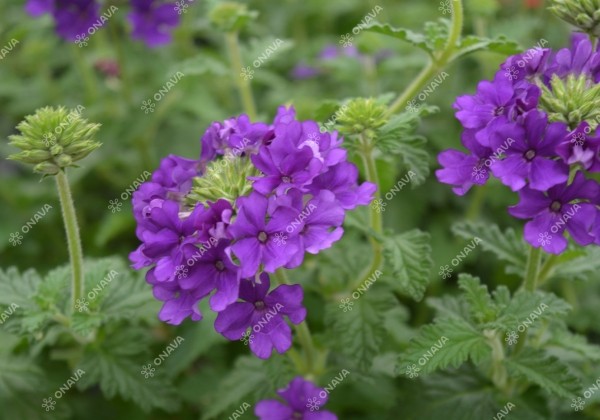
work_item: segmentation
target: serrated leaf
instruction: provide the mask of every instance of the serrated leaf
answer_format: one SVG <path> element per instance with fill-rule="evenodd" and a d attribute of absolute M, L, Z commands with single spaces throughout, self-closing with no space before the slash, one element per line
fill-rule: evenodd
<path fill-rule="evenodd" d="M 77 384 L 84 390 L 98 383 L 104 395 L 109 399 L 118 395 L 126 400 L 132 400 L 145 411 L 149 411 L 153 408 L 160 408 L 170 412 L 176 410 L 179 404 L 174 387 L 169 383 L 159 371 L 152 378 L 145 378 L 141 373 L 148 347 L 147 335 L 142 329 L 131 329 L 121 331 L 117 330 L 106 338 L 102 343 L 88 346 L 77 368 L 85 372 Z"/>
<path fill-rule="evenodd" d="M 425 25 L 425 33 L 419 33 L 403 28 L 398 28 L 394 27 L 389 24 L 384 24 L 375 22 L 365 26 L 364 30 L 389 36 L 403 41 L 423 50 L 433 56 L 434 52 L 442 49 L 447 39 L 449 24 L 448 20 L 440 20 L 437 22 L 427 22 Z"/>
<path fill-rule="evenodd" d="M 543 350 L 525 349 L 523 352 L 512 358 L 504 360 L 504 362 L 510 374 L 537 385 L 549 392 L 563 398 L 574 398 L 581 390 L 581 385 L 579 379 L 568 371 L 570 369 L 554 356 L 548 356 Z"/>
<path fill-rule="evenodd" d="M 386 260 L 386 264 L 383 278 L 391 284 L 394 289 L 400 293 L 407 295 L 418 301 L 422 299 L 429 283 L 430 276 L 430 272 L 433 266 L 433 261 L 431 257 L 430 234 L 417 230 L 413 230 L 408 232 L 393 236 L 385 236 L 383 243 L 383 254 Z M 388 268 L 392 272 L 387 272 Z"/>
<path fill-rule="evenodd" d="M 552 293 L 548 293 L 540 291 L 533 292 L 523 291 L 519 291 L 514 295 L 509 304 L 500 310 L 496 322 L 499 325 L 508 330 L 515 329 L 519 325 L 525 322 L 535 323 L 545 319 L 552 319 L 565 316 L 572 309 L 569 304 Z"/>
<path fill-rule="evenodd" d="M 203 52 L 202 54 L 185 60 L 172 67 L 171 71 L 169 73 L 170 75 L 175 74 L 179 71 L 185 75 L 203 75 L 208 74 L 216 76 L 228 76 L 230 71 L 228 66 L 217 58 L 207 55 Z"/>
<path fill-rule="evenodd" d="M 371 287 L 357 299 L 351 298 L 353 304 L 350 311 L 344 312 L 339 306 L 339 301 L 326 307 L 326 324 L 331 326 L 332 331 L 328 336 L 331 341 L 330 345 L 349 359 L 360 369 L 364 371 L 369 370 L 374 358 L 378 353 L 386 333 L 384 326 L 384 315 L 395 303 L 395 299 L 387 293 L 379 293 Z"/>
<path fill-rule="evenodd" d="M 267 371 L 263 368 L 266 362 L 251 356 L 244 356 L 237 359 L 233 368 L 223 379 L 219 384 L 214 396 L 202 417 L 203 420 L 207 420 L 215 418 L 224 418 L 227 416 L 218 416 L 224 413 L 229 409 L 234 410 L 252 394 L 259 388 L 269 381 Z"/>
<path fill-rule="evenodd" d="M 551 351 L 553 347 L 568 351 L 572 353 L 576 353 L 582 360 L 595 362 L 600 361 L 600 346 L 589 343 L 587 337 L 571 333 L 565 330 L 566 331 L 554 331 L 551 337 L 547 343 L 545 343 L 547 349 Z"/>
<path fill-rule="evenodd" d="M 457 223 L 452 226 L 453 233 L 465 239 L 472 240 L 475 236 L 482 240 L 481 246 L 484 250 L 492 252 L 501 260 L 506 261 L 513 265 L 519 272 L 523 272 L 525 267 L 527 251 L 524 241 L 515 234 L 514 230 L 508 229 L 503 233 L 496 224 L 486 223 L 463 221 Z"/>
<path fill-rule="evenodd" d="M 41 281 L 40 277 L 35 270 L 31 269 L 23 273 L 19 273 L 18 268 L 12 267 L 5 271 L 0 268 L 0 306 L 10 307 L 12 304 L 16 304 L 24 308 L 33 307 L 32 297 Z"/>
<path fill-rule="evenodd" d="M 583 248 L 578 248 L 573 250 L 569 250 L 557 257 L 557 262 L 554 269 L 550 274 L 548 278 L 561 278 L 573 281 L 574 279 L 587 280 L 591 274 L 596 274 L 600 269 L 600 248 L 596 247 L 587 247 Z"/>
<path fill-rule="evenodd" d="M 458 318 L 440 319 L 433 324 L 424 326 L 417 337 L 411 341 L 404 354 L 400 355 L 400 364 L 401 374 L 409 366 L 415 365 L 424 373 L 429 373 L 448 367 L 458 367 L 470 359 L 477 364 L 490 354 L 491 349 L 482 333 L 466 321 Z"/>
<path fill-rule="evenodd" d="M 486 285 L 481 285 L 480 279 L 467 274 L 460 274 L 458 282 L 459 286 L 464 292 L 466 299 L 470 306 L 470 310 L 474 318 L 481 322 L 486 322 L 494 320 L 497 313 L 497 309 L 489 293 Z"/>
<path fill-rule="evenodd" d="M 502 35 L 492 39 L 471 35 L 466 37 L 462 38 L 457 48 L 457 52 L 454 54 L 453 59 L 465 56 L 465 55 L 479 51 L 489 51 L 508 56 L 516 54 L 522 51 L 522 49 L 518 43 L 509 39 Z"/>
<path fill-rule="evenodd" d="M 376 146 L 384 155 L 399 155 L 402 161 L 407 168 L 415 173 L 415 177 L 411 177 L 411 185 L 417 186 L 423 183 L 429 174 L 429 153 L 425 150 L 426 140 L 422 136 L 414 135 L 422 118 L 437 112 L 437 107 L 421 105 L 416 112 L 405 112 L 395 116 L 386 124 L 378 130 Z"/>

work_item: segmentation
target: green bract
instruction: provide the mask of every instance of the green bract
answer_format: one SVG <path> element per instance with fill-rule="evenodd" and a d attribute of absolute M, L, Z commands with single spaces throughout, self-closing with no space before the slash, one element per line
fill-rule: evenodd
<path fill-rule="evenodd" d="M 569 23 L 578 27 L 594 36 L 600 36 L 600 0 L 553 0 L 552 5 L 549 9 L 555 13 L 559 17 Z"/>
<path fill-rule="evenodd" d="M 82 105 L 75 109 L 70 111 L 63 107 L 46 107 L 38 110 L 35 114 L 27 116 L 17 127 L 21 134 L 10 136 L 10 144 L 22 150 L 21 152 L 11 155 L 9 159 L 35 165 L 34 172 L 47 175 L 55 175 L 61 170 L 70 166 L 76 166 L 75 162 L 84 158 L 94 150 L 102 145 L 93 139 L 101 124 L 90 123 L 81 117 Z"/>

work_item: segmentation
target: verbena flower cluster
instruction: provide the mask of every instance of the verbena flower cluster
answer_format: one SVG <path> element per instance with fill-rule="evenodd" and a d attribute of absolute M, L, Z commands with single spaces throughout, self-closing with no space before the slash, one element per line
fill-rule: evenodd
<path fill-rule="evenodd" d="M 158 318 L 172 324 L 180 324 L 187 316 L 196 321 L 202 318 L 198 308 L 199 301 L 210 295 L 210 308 L 218 313 L 215 329 L 230 340 L 246 339 L 254 353 L 261 358 L 269 358 L 274 347 L 281 354 L 291 347 L 291 331 L 284 317 L 297 324 L 304 320 L 307 312 L 302 305 L 303 290 L 300 285 L 280 285 L 272 289 L 269 274 L 281 268 L 290 269 L 300 266 L 306 253 L 316 254 L 342 237 L 345 212 L 372 200 L 376 185 L 366 182 L 359 186 L 357 167 L 347 161 L 347 154 L 337 133 L 321 133 L 315 121 L 296 121 L 295 110 L 280 107 L 273 123 L 252 123 L 246 115 L 211 124 L 201 139 L 201 154 L 198 161 L 171 155 L 162 161 L 158 170 L 133 194 L 133 209 L 137 224 L 136 234 L 143 244 L 129 256 L 135 269 L 151 266 L 146 276 L 156 298 L 164 302 Z"/>
<path fill-rule="evenodd" d="M 70 41 L 78 41 L 86 39 L 106 23 L 118 9 L 114 5 L 106 11 L 101 10 L 100 3 L 96 0 L 28 0 L 25 8 L 28 13 L 35 17 L 48 13 L 52 15 L 55 21 L 57 34 L 64 39 Z M 179 23 L 180 6 L 174 2 L 168 2 L 161 0 L 129 0 L 131 9 L 128 14 L 128 19 L 132 26 L 132 38 L 143 41 L 150 47 L 154 47 L 169 43 L 171 39 L 171 32 Z"/>
<path fill-rule="evenodd" d="M 572 46 L 558 51 L 538 47 L 521 54 L 509 57 L 501 66 L 493 81 L 480 81 L 475 95 L 460 96 L 455 102 L 456 116 L 464 128 L 461 140 L 468 153 L 452 149 L 442 152 L 438 158 L 443 168 L 437 171 L 439 181 L 452 185 L 456 194 L 463 195 L 474 185 L 484 185 L 491 174 L 519 194 L 520 201 L 508 210 L 512 216 L 527 220 L 524 231 L 525 240 L 535 247 L 541 247 L 549 253 L 561 254 L 568 246 L 565 230 L 578 245 L 600 244 L 600 186 L 592 177 L 593 173 L 600 172 L 600 138 L 597 127 L 600 122 L 600 54 L 585 34 L 573 34 Z"/>
<path fill-rule="evenodd" d="M 328 395 L 323 388 L 319 388 L 309 381 L 304 380 L 302 377 L 296 377 L 285 388 L 278 391 L 279 396 L 285 401 L 283 402 L 276 400 L 263 400 L 257 403 L 255 413 L 260 420 L 285 420 L 289 419 L 320 420 L 337 420 L 337 416 L 331 412 L 321 409 L 326 403 L 328 399 Z"/>

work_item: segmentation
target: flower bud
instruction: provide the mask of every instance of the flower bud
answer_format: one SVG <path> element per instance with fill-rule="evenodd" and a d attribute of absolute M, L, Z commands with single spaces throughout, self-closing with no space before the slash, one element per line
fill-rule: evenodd
<path fill-rule="evenodd" d="M 223 32 L 236 32 L 242 30 L 247 25 L 250 20 L 254 19 L 258 16 L 258 12 L 248 10 L 245 4 L 230 2 L 224 2 L 216 6 L 210 13 L 209 17 L 211 22 Z"/>
<path fill-rule="evenodd" d="M 558 17 L 592 35 L 596 37 L 600 36 L 600 0 L 552 0 L 550 10 L 555 13 Z"/>
<path fill-rule="evenodd" d="M 90 123 L 81 117 L 78 110 L 70 111 L 63 107 L 56 108 L 47 107 L 37 110 L 35 114 L 27 116 L 16 128 L 21 134 L 10 136 L 10 144 L 22 150 L 21 152 L 9 156 L 10 159 L 26 163 L 34 164 L 34 172 L 41 173 L 45 175 L 54 175 L 65 167 L 75 166 L 75 162 L 85 157 L 102 144 L 92 139 L 101 125 Z"/>
<path fill-rule="evenodd" d="M 365 132 L 371 132 L 384 125 L 387 121 L 385 114 L 387 109 L 386 106 L 377 102 L 373 99 L 358 98 L 353 100 L 348 104 L 346 111 L 338 117 L 339 131 L 345 134 L 357 134 Z"/>

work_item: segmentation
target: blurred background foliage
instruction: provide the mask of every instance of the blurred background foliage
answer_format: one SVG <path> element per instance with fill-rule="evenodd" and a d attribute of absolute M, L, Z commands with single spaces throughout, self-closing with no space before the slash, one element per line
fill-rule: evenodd
<path fill-rule="evenodd" d="M 0 1 L 0 47 L 15 38 L 20 42 L 0 62 L 0 198 L 0 267 L 36 268 L 42 275 L 69 259 L 53 180 L 40 178 L 27 167 L 4 159 L 14 151 L 5 140 L 24 116 L 45 105 L 85 106 L 84 118 L 103 124 L 97 138 L 104 145 L 70 173 L 81 229 L 86 257 L 125 256 L 138 246 L 129 199 L 118 213 L 107 208 L 145 171 L 153 172 L 162 157 L 172 153 L 192 158 L 199 156 L 199 140 L 208 124 L 243 112 L 234 82 L 240 69 L 230 69 L 223 36 L 209 21 L 208 14 L 219 0 L 192 1 L 170 45 L 152 50 L 130 38 L 125 12 L 119 12 L 81 48 L 56 37 L 50 16 L 35 19 L 24 13 L 22 0 Z M 364 31 L 352 37 L 361 56 L 340 56 L 329 61 L 317 58 L 326 45 L 340 46 L 340 36 L 348 33 L 376 6 L 383 7 L 376 20 L 420 31 L 425 22 L 446 17 L 437 0 L 293 0 L 271 1 L 259 0 L 246 3 L 260 14 L 240 35 L 244 65 L 250 66 L 276 38 L 285 44 L 255 71 L 251 84 L 260 118 L 270 119 L 281 103 L 295 106 L 301 118 L 320 118 L 328 103 L 348 98 L 401 92 L 426 62 L 425 53 L 393 39 Z M 448 264 L 470 241 L 452 234 L 451 224 L 466 219 L 491 222 L 520 231 L 522 223 L 507 216 L 506 208 L 518 198 L 495 180 L 459 199 L 433 176 L 439 151 L 460 145 L 460 124 L 454 119 L 452 105 L 457 95 L 474 92 L 478 80 L 491 78 L 505 56 L 482 51 L 452 64 L 443 83 L 427 99 L 427 105 L 436 105 L 440 112 L 423 120 L 419 132 L 427 138 L 431 173 L 425 184 L 413 189 L 406 187 L 389 202 L 384 213 L 384 225 L 403 232 L 416 226 L 432 234 L 434 269 L 428 295 L 454 294 L 456 287 L 455 277 L 442 281 L 437 267 Z M 75 418 L 137 418 L 195 418 L 213 404 L 215 382 L 231 369 L 254 369 L 253 361 L 233 368 L 234 359 L 249 350 L 240 343 L 227 344 L 214 333 L 209 315 L 200 323 L 187 322 L 177 328 L 149 321 L 142 333 L 153 337 L 152 354 L 158 354 L 174 337 L 181 335 L 194 344 L 188 350 L 174 353 L 168 365 L 184 404 L 173 414 L 156 411 L 149 417 L 133 404 L 117 399 L 106 401 L 92 388 L 85 397 L 74 397 Z M 543 0 L 465 0 L 465 33 L 491 37 L 502 34 L 517 41 L 526 50 L 545 38 L 553 49 L 567 46 L 570 28 L 544 9 Z M 359 383 L 332 397 L 329 408 L 343 419 L 374 419 L 371 408 L 384 406 L 403 419 L 399 390 L 392 379 L 369 389 Z M 600 307 L 597 287 L 580 281 L 562 292 L 576 308 L 570 326 L 598 342 Z M 309 322 L 318 329 L 322 319 L 321 298 L 311 293 L 310 282 L 335 283 L 337 265 L 347 257 L 334 248 L 321 261 L 311 260 L 295 276 L 308 284 Z M 505 273 L 502 262 L 487 256 L 478 247 L 456 270 L 478 275 L 489 284 L 505 284 L 514 289 L 520 282 L 519 277 Z M 424 302 L 406 301 L 389 322 L 395 333 L 392 342 L 406 341 L 416 327 L 430 320 L 432 314 Z M 410 170 L 398 162 L 382 158 L 378 163 L 384 195 Z M 55 209 L 26 234 L 21 245 L 13 247 L 7 238 L 16 231 L 47 203 Z M 148 114 L 141 109 L 143 101 L 150 99 L 178 71 L 185 75 Z M 319 75 L 301 80 L 294 77 L 294 68 L 300 64 L 320 67 Z M 330 279 L 306 278 L 318 264 L 331 263 Z M 360 240 L 351 235 L 343 241 Z M 396 385 L 409 381 L 396 378 Z M 106 70 L 118 68 L 118 75 Z"/>

